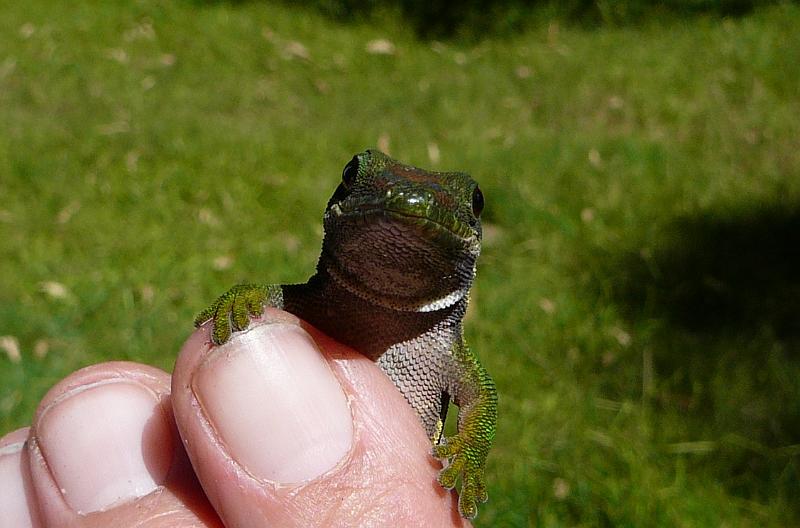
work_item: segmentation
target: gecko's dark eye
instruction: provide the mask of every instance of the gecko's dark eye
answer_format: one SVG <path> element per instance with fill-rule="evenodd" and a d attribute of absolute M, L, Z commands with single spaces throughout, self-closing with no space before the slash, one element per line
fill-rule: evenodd
<path fill-rule="evenodd" d="M 357 156 L 354 156 L 348 164 L 344 168 L 342 174 L 342 182 L 348 187 L 352 186 L 355 182 L 358 173 L 359 165 L 359 161 Z"/>
<path fill-rule="evenodd" d="M 476 186 L 473 191 L 472 196 L 472 207 L 473 213 L 476 218 L 479 217 L 484 207 L 484 198 L 483 194 L 478 186 Z"/>

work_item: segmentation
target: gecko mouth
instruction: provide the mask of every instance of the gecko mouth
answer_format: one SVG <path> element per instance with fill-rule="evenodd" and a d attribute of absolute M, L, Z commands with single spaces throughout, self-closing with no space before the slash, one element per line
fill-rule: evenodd
<path fill-rule="evenodd" d="M 471 247 L 480 243 L 476 230 L 468 224 L 460 220 L 452 214 L 439 208 L 428 205 L 423 207 L 419 204 L 414 203 L 412 208 L 405 208 L 383 202 L 358 204 L 353 207 L 347 207 L 347 204 L 341 202 L 331 206 L 329 210 L 330 214 L 338 218 L 362 218 L 366 220 L 372 217 L 379 217 L 395 219 L 405 223 L 435 229 L 438 234 L 448 234 L 455 240 Z"/>

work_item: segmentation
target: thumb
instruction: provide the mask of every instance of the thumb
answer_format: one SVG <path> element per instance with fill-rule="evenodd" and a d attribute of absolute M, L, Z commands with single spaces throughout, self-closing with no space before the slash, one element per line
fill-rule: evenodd
<path fill-rule="evenodd" d="M 263 317 L 221 347 L 211 347 L 207 326 L 195 332 L 184 345 L 173 374 L 172 395 L 176 422 L 186 449 L 207 496 L 227 527 L 296 526 L 460 526 L 465 523 L 458 515 L 455 495 L 435 483 L 440 464 L 430 456 L 431 446 L 415 414 L 391 382 L 373 362 L 317 332 L 286 312 L 268 309 Z"/>

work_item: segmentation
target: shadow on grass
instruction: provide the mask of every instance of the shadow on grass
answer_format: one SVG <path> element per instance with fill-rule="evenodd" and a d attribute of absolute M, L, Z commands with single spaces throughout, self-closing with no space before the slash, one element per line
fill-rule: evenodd
<path fill-rule="evenodd" d="M 276 0 L 287 5 L 311 9 L 338 21 L 371 20 L 376 13 L 397 13 L 423 39 L 439 38 L 443 39 L 458 38 L 475 41 L 490 37 L 510 37 L 532 24 L 555 20 L 582 27 L 597 27 L 603 25 L 634 25 L 653 20 L 673 19 L 678 20 L 696 16 L 737 17 L 747 15 L 760 6 L 776 2 L 772 0 L 675 0 L 654 2 L 646 0 L 616 0 L 612 2 L 599 2 L 595 0 L 571 0 L 564 2 L 554 2 L 546 0 L 312 0 L 300 4 L 286 0 Z M 189 0 L 197 4 L 228 4 L 233 5 L 256 3 L 262 0 Z"/>
<path fill-rule="evenodd" d="M 692 332 L 711 334 L 753 334 L 764 330 L 773 332 L 778 339 L 796 340 L 800 335 L 800 208 L 793 210 L 773 210 L 751 211 L 727 217 L 709 215 L 682 219 L 674 223 L 657 247 L 632 258 L 628 256 L 622 268 L 627 275 L 617 299 L 637 313 L 644 309 L 650 315 L 664 318 L 671 324 Z"/>
<path fill-rule="evenodd" d="M 789 208 L 752 209 L 728 214 L 712 213 L 680 219 L 667 226 L 648 248 L 598 258 L 598 283 L 607 285 L 613 301 L 643 338 L 643 345 L 652 352 L 655 377 L 652 396 L 657 409 L 655 426 L 664 442 L 711 441 L 714 449 L 692 460 L 693 470 L 707 471 L 734 493 L 750 498 L 765 499 L 780 494 L 787 499 L 800 493 L 800 337 L 800 206 Z M 793 515 L 800 515 L 800 507 L 795 507 Z"/>

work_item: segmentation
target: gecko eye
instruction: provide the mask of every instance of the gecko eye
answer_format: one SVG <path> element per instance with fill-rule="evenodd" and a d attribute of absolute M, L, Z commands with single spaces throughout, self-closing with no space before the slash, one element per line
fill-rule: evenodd
<path fill-rule="evenodd" d="M 484 207 L 484 198 L 483 194 L 478 186 L 476 186 L 473 191 L 472 198 L 472 207 L 473 213 L 476 218 L 479 217 Z"/>
<path fill-rule="evenodd" d="M 357 156 L 354 156 L 348 164 L 344 168 L 342 174 L 342 181 L 344 185 L 348 187 L 354 184 L 358 173 L 359 165 L 359 161 Z"/>

